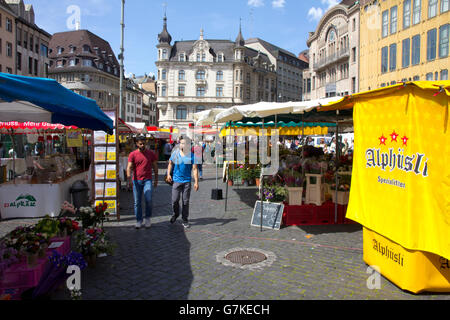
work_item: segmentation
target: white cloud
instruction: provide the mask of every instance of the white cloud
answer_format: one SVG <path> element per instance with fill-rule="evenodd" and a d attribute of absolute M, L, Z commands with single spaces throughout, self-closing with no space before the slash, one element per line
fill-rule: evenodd
<path fill-rule="evenodd" d="M 264 6 L 264 1 L 262 0 L 248 0 L 248 5 L 254 7 L 259 7 Z"/>
<path fill-rule="evenodd" d="M 319 8 L 311 7 L 308 12 L 308 17 L 310 21 L 312 20 L 316 21 L 321 20 L 319 19 L 323 16 L 323 12 L 324 13 L 322 8 Z"/>
<path fill-rule="evenodd" d="M 286 3 L 286 1 L 284 0 L 273 0 L 272 3 L 272 7 L 275 8 L 284 8 L 284 7 Z"/>
<path fill-rule="evenodd" d="M 336 5 L 341 2 L 338 0 L 321 0 L 322 4 L 323 4 L 327 5 L 327 9 L 328 9 Z"/>

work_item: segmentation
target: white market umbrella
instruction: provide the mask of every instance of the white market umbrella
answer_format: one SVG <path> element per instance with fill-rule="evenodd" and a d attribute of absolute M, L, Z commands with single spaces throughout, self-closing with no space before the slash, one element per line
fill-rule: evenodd
<path fill-rule="evenodd" d="M 0 117 L 1 121 L 6 122 L 12 121 L 23 122 L 31 121 L 36 122 L 44 122 L 51 123 L 52 117 L 52 112 L 44 109 L 30 102 L 22 101 L 6 102 L 0 99 Z"/>
<path fill-rule="evenodd" d="M 215 117 L 220 113 L 226 110 L 227 109 L 218 108 L 215 108 L 211 109 L 195 113 L 194 115 L 194 119 L 196 126 L 206 125 L 210 125 L 214 124 Z"/>

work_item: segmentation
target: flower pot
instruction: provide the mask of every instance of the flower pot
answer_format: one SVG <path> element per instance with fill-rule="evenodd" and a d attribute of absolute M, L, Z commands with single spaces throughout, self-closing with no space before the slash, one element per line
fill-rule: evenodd
<path fill-rule="evenodd" d="M 259 187 L 260 185 L 260 179 L 258 178 L 256 178 L 255 181 L 256 186 Z"/>
<path fill-rule="evenodd" d="M 340 205 L 347 205 L 349 201 L 349 191 L 338 191 L 337 194 L 337 200 L 336 197 L 336 192 L 335 190 L 331 190 L 332 197 L 333 203 L 336 203 Z"/>
<path fill-rule="evenodd" d="M 233 186 L 233 180 L 228 180 L 228 186 Z"/>
<path fill-rule="evenodd" d="M 38 259 L 38 253 L 32 253 L 27 254 L 27 263 L 28 267 L 33 267 L 37 265 Z"/>
<path fill-rule="evenodd" d="M 303 189 L 302 187 L 288 187 L 289 197 L 289 205 L 302 205 L 302 201 Z"/>
<path fill-rule="evenodd" d="M 89 267 L 94 268 L 95 268 L 96 264 L 96 260 L 97 256 L 96 254 L 90 254 L 85 256 L 84 257 L 84 258 L 87 263 Z"/>

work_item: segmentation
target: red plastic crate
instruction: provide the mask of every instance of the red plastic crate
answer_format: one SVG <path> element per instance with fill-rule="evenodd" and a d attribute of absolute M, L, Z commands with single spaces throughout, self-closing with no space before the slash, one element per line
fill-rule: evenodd
<path fill-rule="evenodd" d="M 29 267 L 26 262 L 17 264 L 14 265 L 4 271 L 4 275 L 2 280 L 0 283 L 0 289 L 23 288 L 29 288 L 33 287 L 37 285 L 45 269 L 48 258 L 38 259 L 37 266 Z"/>
<path fill-rule="evenodd" d="M 316 206 L 310 205 L 303 205 L 301 206 L 287 206 L 286 211 L 285 222 L 286 226 L 312 225 L 316 223 L 314 212 L 314 207 Z"/>

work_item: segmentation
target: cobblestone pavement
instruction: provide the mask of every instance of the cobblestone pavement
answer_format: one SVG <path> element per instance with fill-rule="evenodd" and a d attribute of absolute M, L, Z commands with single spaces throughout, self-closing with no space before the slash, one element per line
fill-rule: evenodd
<path fill-rule="evenodd" d="M 287 227 L 277 231 L 250 226 L 257 189 L 247 188 L 229 188 L 228 209 L 225 213 L 225 200 L 211 200 L 211 189 L 215 187 L 215 168 L 208 167 L 204 169 L 204 179 L 200 184 L 200 191 L 191 195 L 190 219 L 191 228 L 185 230 L 178 220 L 173 226 L 168 222 L 171 214 L 170 201 L 170 187 L 161 181 L 154 195 L 154 209 L 151 229 L 134 229 L 132 193 L 124 191 L 121 195 L 121 220 L 105 223 L 108 233 L 117 246 L 114 256 L 99 258 L 96 268 L 87 268 L 82 275 L 83 300 L 98 299 L 102 300 L 117 299 L 192 300 L 338 300 L 425 300 L 450 299 L 449 294 L 422 294 L 416 295 L 403 291 L 385 278 L 381 278 L 381 289 L 367 289 L 368 267 L 363 261 L 362 242 L 362 229 L 360 225 L 343 225 Z M 218 262 L 217 255 L 235 248 L 254 248 L 274 254 L 274 261 L 260 269 L 246 269 L 228 266 Z M 13 220 L 0 222 L 0 236 L 17 225 L 36 222 L 32 220 Z M 67 292 L 61 291 L 55 294 L 55 299 L 67 299 Z M 226 185 L 219 181 L 219 186 L 225 195 Z"/>

